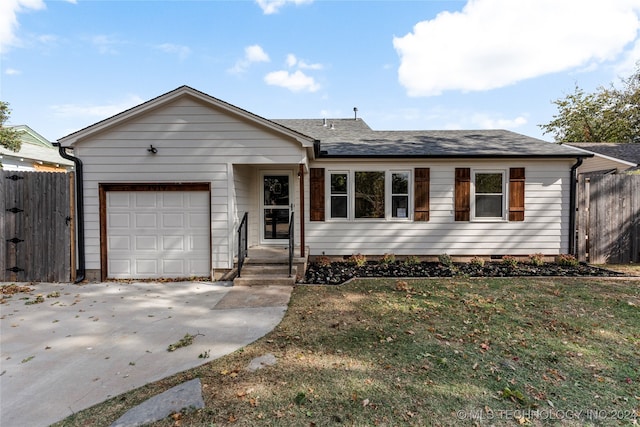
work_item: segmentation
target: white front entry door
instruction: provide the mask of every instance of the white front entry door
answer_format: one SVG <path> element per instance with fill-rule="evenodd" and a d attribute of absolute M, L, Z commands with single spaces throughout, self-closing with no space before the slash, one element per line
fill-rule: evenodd
<path fill-rule="evenodd" d="M 194 276 L 205 277 L 210 276 L 210 197 L 208 192 L 202 191 L 109 191 L 106 198 L 107 240 L 107 274 L 109 278 L 185 278 Z"/>
<path fill-rule="evenodd" d="M 287 244 L 289 236 L 288 231 L 291 212 L 293 206 L 292 202 L 291 173 L 285 172 L 264 171 L 261 175 L 261 243 L 266 244 Z"/>

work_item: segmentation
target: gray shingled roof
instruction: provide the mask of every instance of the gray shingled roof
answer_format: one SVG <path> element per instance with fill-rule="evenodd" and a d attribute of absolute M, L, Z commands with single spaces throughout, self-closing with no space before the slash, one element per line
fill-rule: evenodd
<path fill-rule="evenodd" d="M 603 155 L 638 164 L 640 164 L 640 143 L 567 143 L 566 145 L 574 146 L 586 150 Z"/>
<path fill-rule="evenodd" d="M 326 119 L 326 125 L 322 119 L 280 119 L 272 121 L 321 141 L 321 157 L 353 158 L 358 157 L 437 157 L 441 158 L 486 157 L 521 158 L 540 157 L 586 157 L 584 153 L 569 147 L 544 141 L 506 130 L 455 130 L 433 131 L 374 131 L 361 119 Z"/>

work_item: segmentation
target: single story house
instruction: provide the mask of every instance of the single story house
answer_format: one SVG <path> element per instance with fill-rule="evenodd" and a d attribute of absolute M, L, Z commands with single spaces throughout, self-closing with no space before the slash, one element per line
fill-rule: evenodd
<path fill-rule="evenodd" d="M 1 168 L 5 170 L 28 171 L 53 172 L 66 172 L 73 169 L 73 162 L 61 157 L 58 151 L 48 140 L 28 126 L 24 125 L 10 127 L 17 131 L 21 144 L 20 151 L 16 152 L 0 145 L 0 162 Z"/>
<path fill-rule="evenodd" d="M 77 173 L 85 211 L 78 219 L 87 278 L 143 278 L 209 276 L 216 279 L 233 268 L 238 251 L 238 228 L 247 212 L 248 246 L 287 246 L 289 223 L 292 219 L 296 251 L 303 255 L 347 256 L 356 253 L 366 254 L 484 256 L 544 254 L 551 256 L 573 251 L 575 171 L 583 159 L 593 154 L 503 130 L 404 131 L 374 131 L 361 119 L 268 120 L 185 85 L 58 140 L 61 152 L 73 148 L 73 159 L 82 166 Z"/>

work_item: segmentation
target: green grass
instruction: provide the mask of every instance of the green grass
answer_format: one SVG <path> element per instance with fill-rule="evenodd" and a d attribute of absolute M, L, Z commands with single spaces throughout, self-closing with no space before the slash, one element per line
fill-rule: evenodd
<path fill-rule="evenodd" d="M 202 379 L 206 409 L 181 414 L 155 424 L 159 426 L 250 426 L 257 425 L 296 426 L 353 425 L 357 426 L 448 425 L 632 425 L 640 410 L 640 282 L 631 280 L 581 279 L 529 279 L 514 278 L 471 280 L 358 280 L 342 286 L 296 286 L 285 318 L 273 332 L 238 352 L 126 394 L 79 413 L 59 424 L 65 426 L 108 425 L 131 407 L 179 383 L 197 377 Z M 251 360 L 267 353 L 275 354 L 278 364 L 251 373 L 244 369 Z"/>

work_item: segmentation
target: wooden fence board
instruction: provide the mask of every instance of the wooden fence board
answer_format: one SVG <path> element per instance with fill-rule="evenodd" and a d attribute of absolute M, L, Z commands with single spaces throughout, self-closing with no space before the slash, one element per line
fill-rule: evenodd
<path fill-rule="evenodd" d="M 612 263 L 619 264 L 636 263 L 640 262 L 640 175 L 602 175 L 586 178 L 581 176 L 578 181 L 577 248 L 579 260 L 597 264 Z"/>
<path fill-rule="evenodd" d="M 0 281 L 16 281 L 20 282 L 33 281 L 64 282 L 71 280 L 71 235 L 70 222 L 66 219 L 71 217 L 70 202 L 72 195 L 70 174 L 62 173 L 10 171 L 1 171 L 0 176 L 0 195 L 3 200 L 0 215 L 0 236 L 2 236 L 0 255 Z M 15 207 L 21 210 L 15 213 L 8 210 Z M 9 241 L 15 237 L 23 241 L 17 242 Z M 12 271 L 14 267 L 21 270 Z"/>

